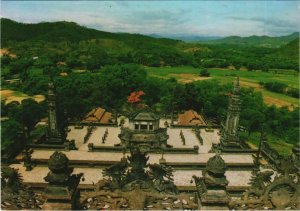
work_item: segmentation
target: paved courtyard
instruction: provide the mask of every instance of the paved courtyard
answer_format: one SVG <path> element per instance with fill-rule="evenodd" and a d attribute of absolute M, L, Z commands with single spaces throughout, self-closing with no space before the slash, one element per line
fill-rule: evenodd
<path fill-rule="evenodd" d="M 85 134 L 87 133 L 87 128 L 86 126 L 81 129 L 77 129 L 73 126 L 69 126 L 70 131 L 67 138 L 70 140 L 74 139 L 78 150 L 67 151 L 63 151 L 70 160 L 75 161 L 115 161 L 115 162 L 119 161 L 124 155 L 120 152 L 88 152 L 88 144 L 92 143 L 97 146 L 113 146 L 120 143 L 118 136 L 120 132 L 120 127 L 110 127 L 101 126 L 94 129 L 87 143 L 83 142 Z M 191 166 L 201 163 L 205 163 L 216 153 L 208 153 L 213 143 L 218 143 L 220 138 L 217 129 L 209 133 L 202 128 L 200 133 L 204 143 L 201 145 L 194 132 L 191 128 L 168 128 L 167 132 L 169 136 L 168 144 L 172 145 L 175 148 L 193 148 L 195 145 L 199 147 L 199 154 L 173 154 L 167 153 L 163 155 L 167 163 L 174 164 L 187 164 Z M 45 166 L 40 166 L 34 167 L 32 171 L 26 171 L 22 164 L 14 164 L 10 167 L 18 168 L 25 182 L 32 183 L 45 183 L 44 178 L 50 170 Z M 174 171 L 174 181 L 177 186 L 195 186 L 192 177 L 193 175 L 200 176 L 202 175 L 202 170 L 176 169 Z M 248 186 L 251 175 L 251 171 L 239 171 L 229 170 L 225 173 L 229 182 L 229 186 Z M 81 181 L 81 184 L 91 184 L 96 183 L 102 179 L 102 167 L 75 167 L 74 173 L 84 172 L 85 181 Z M 251 154 L 226 154 L 221 155 L 226 164 L 234 164 L 249 165 L 253 164 L 253 159 Z M 54 150 L 35 149 L 32 154 L 32 159 L 40 159 L 47 160 L 54 152 Z M 149 163 L 159 163 L 159 159 L 161 158 L 161 154 L 157 153 L 149 153 Z M 108 130 L 108 135 L 105 143 L 102 143 L 102 137 L 106 129 Z M 186 141 L 184 146 L 180 137 L 180 131 L 182 131 Z M 164 123 L 167 119 L 160 119 L 160 127 L 164 127 Z M 124 127 L 128 125 L 128 121 L 126 118 Z M 170 119 L 166 121 L 170 123 Z"/>
<path fill-rule="evenodd" d="M 10 167 L 18 169 L 18 170 L 22 176 L 25 183 L 45 183 L 44 178 L 50 170 L 46 167 L 42 167 L 40 166 L 36 167 L 31 171 L 25 171 L 25 167 L 21 164 L 12 164 Z M 194 181 L 192 177 L 194 175 L 199 177 L 203 175 L 201 170 L 174 170 L 173 174 L 174 176 L 174 182 L 176 186 L 181 187 L 185 186 L 186 187 L 190 186 L 195 187 Z M 225 174 L 229 182 L 228 186 L 233 186 L 237 187 L 242 186 L 249 186 L 249 182 L 251 177 L 251 171 L 227 171 Z M 85 180 L 80 182 L 80 184 L 92 185 L 103 179 L 103 175 L 102 174 L 103 168 L 74 168 L 73 173 L 77 174 L 80 173 L 84 173 Z"/>
<path fill-rule="evenodd" d="M 76 150 L 71 150 L 73 151 L 64 152 L 70 160 L 94 161 L 119 161 L 124 155 L 120 152 L 92 152 Z M 165 154 L 164 157 L 167 162 L 176 163 L 206 163 L 210 157 L 214 157 L 215 153 L 200 153 L 198 154 Z M 247 154 L 239 155 L 229 154 L 225 154 L 220 156 L 224 159 L 225 163 L 246 164 L 252 164 L 253 160 L 252 155 Z M 32 155 L 32 159 L 48 159 L 55 152 L 52 150 L 34 150 Z M 161 156 L 160 154 L 149 153 L 149 163 L 158 163 Z M 129 155 L 128 153 L 125 155 Z"/>
<path fill-rule="evenodd" d="M 168 144 L 172 145 L 175 148 L 192 148 L 195 146 L 199 146 L 199 153 L 207 153 L 211 149 L 212 143 L 218 143 L 220 138 L 218 134 L 219 130 L 216 129 L 212 132 L 207 132 L 202 128 L 200 134 L 204 141 L 203 145 L 201 145 L 194 132 L 191 128 L 168 128 L 167 133 L 169 135 Z M 79 148 L 79 151 L 88 151 L 88 146 L 87 148 L 88 143 L 92 143 L 96 146 L 113 146 L 120 143 L 119 135 L 121 131 L 120 127 L 107 127 L 103 126 L 95 128 L 86 144 L 84 144 L 84 137 L 87 132 L 87 125 L 81 129 L 77 129 L 76 130 L 74 126 L 70 126 L 71 131 L 68 134 L 67 139 L 71 140 L 74 139 L 77 147 Z M 102 143 L 102 138 L 107 128 L 108 132 L 108 135 L 106 139 L 105 143 Z M 180 135 L 181 130 L 186 140 L 185 146 L 182 142 Z M 167 119 L 160 119 L 160 127 L 165 127 L 164 123 Z M 128 120 L 125 120 L 125 128 L 128 124 Z M 170 120 L 167 121 L 170 123 Z"/>

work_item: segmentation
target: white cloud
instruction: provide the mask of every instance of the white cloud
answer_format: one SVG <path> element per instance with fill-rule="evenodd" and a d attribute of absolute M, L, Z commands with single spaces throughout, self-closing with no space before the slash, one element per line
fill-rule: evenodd
<path fill-rule="evenodd" d="M 247 36 L 255 34 L 258 35 L 277 35 L 286 34 L 295 31 L 299 31 L 299 4 L 297 4 L 298 8 L 289 8 L 281 11 L 266 7 L 268 13 L 264 13 L 265 8 L 257 8 L 258 12 L 256 13 L 254 4 L 250 12 L 245 8 L 236 6 L 231 2 L 224 2 L 218 5 L 213 2 L 190 2 L 188 7 L 180 2 L 131 2 L 118 1 L 98 2 L 48 2 L 5 2 L 1 12 L 2 16 L 23 22 L 58 21 L 65 20 L 75 22 L 79 24 L 105 31 L 120 32 L 142 33 L 147 34 L 155 33 L 165 35 L 214 35 L 221 36 L 236 35 Z M 251 2 L 247 2 L 246 6 L 249 6 Z M 255 5 L 260 5 L 256 1 Z"/>

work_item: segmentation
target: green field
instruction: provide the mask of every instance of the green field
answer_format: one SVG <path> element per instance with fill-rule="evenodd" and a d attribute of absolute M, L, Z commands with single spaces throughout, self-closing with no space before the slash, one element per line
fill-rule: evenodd
<path fill-rule="evenodd" d="M 267 137 L 268 138 L 267 140 L 268 144 L 280 154 L 284 156 L 288 156 L 292 154 L 292 151 L 293 145 L 288 143 L 283 140 L 277 140 L 279 139 L 269 134 Z M 253 145 L 255 145 L 256 148 L 258 148 L 260 137 L 260 133 L 258 132 L 253 132 L 255 133 L 251 133 L 248 144 L 249 143 Z"/>
<path fill-rule="evenodd" d="M 223 83 L 231 83 L 238 75 L 240 78 L 241 86 L 248 87 L 252 87 L 258 91 L 261 91 L 264 97 L 264 101 L 269 105 L 273 104 L 277 106 L 287 106 L 291 109 L 299 106 L 299 100 L 297 99 L 283 94 L 271 92 L 264 89 L 259 85 L 259 82 L 279 82 L 284 83 L 290 87 L 299 88 L 299 76 L 290 71 L 285 74 L 270 72 L 257 72 L 236 70 L 222 69 L 209 69 L 210 75 L 212 77 L 206 78 L 202 78 L 198 75 L 200 70 L 196 68 L 185 66 L 180 67 L 146 67 L 149 77 L 156 77 L 163 78 L 167 79 L 172 77 L 176 78 L 180 82 L 186 83 L 191 82 L 196 80 L 211 79 L 215 79 Z"/>

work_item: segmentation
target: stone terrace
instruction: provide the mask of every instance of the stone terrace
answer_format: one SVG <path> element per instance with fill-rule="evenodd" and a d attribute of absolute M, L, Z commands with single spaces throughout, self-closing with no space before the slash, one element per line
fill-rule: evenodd
<path fill-rule="evenodd" d="M 79 166 L 74 164 L 74 173 L 78 173 L 83 172 L 85 179 L 81 184 L 91 185 L 102 179 L 102 171 L 104 167 L 119 161 L 124 155 L 120 152 L 88 152 L 88 144 L 92 143 L 97 146 L 113 146 L 121 142 L 118 136 L 120 129 L 119 127 L 103 126 L 96 127 L 89 139 L 84 145 L 83 141 L 84 137 L 87 132 L 87 127 L 80 129 L 75 129 L 74 126 L 70 126 L 71 131 L 68 134 L 68 140 L 74 139 L 78 150 L 68 151 L 64 152 L 69 159 L 70 163 L 78 161 L 83 164 Z M 207 132 L 201 128 L 201 135 L 205 144 L 201 145 L 191 128 L 168 128 L 168 132 L 169 138 L 168 143 L 175 148 L 192 148 L 196 145 L 199 146 L 199 154 L 164 154 L 167 164 L 174 167 L 174 181 L 177 186 L 186 187 L 195 187 L 194 183 L 191 183 L 192 175 L 201 176 L 202 172 L 198 165 L 202 164 L 202 170 L 210 157 L 214 156 L 214 153 L 208 153 L 213 143 L 219 143 L 219 137 L 217 128 L 212 132 Z M 229 169 L 226 173 L 229 182 L 229 186 L 234 186 L 243 187 L 248 185 L 251 174 L 251 168 L 253 164 L 253 159 L 251 154 L 242 154 L 238 155 L 232 154 L 223 154 L 222 157 L 227 165 L 246 166 L 245 170 L 238 170 Z M 45 183 L 44 178 L 49 171 L 45 164 L 49 157 L 53 154 L 54 150 L 35 149 L 32 154 L 32 161 L 44 161 L 30 171 L 26 171 L 22 164 L 14 164 L 10 167 L 17 168 L 23 177 L 25 183 Z M 161 154 L 150 153 L 149 163 L 159 163 L 159 159 L 161 158 Z M 186 145 L 183 144 L 179 135 L 181 129 L 186 139 Z M 107 127 L 108 135 L 105 143 L 102 143 L 102 137 Z M 92 167 L 88 165 L 93 162 L 101 162 L 103 165 Z M 165 118 L 160 120 L 160 127 L 164 127 Z M 124 124 L 127 125 L 127 119 Z"/>
<path fill-rule="evenodd" d="M 25 167 L 21 164 L 12 164 L 10 167 L 14 168 L 19 170 L 19 171 L 22 176 L 25 183 L 45 183 L 44 178 L 50 170 L 48 168 L 40 166 L 35 167 L 32 171 L 25 171 Z M 195 187 L 195 185 L 192 177 L 193 175 L 198 176 L 202 176 L 202 170 L 174 170 L 173 175 L 174 173 L 174 179 L 175 185 L 180 188 L 185 187 Z M 229 186 L 236 187 L 247 187 L 251 177 L 251 171 L 226 171 L 226 175 L 229 182 Z M 80 184 L 87 185 L 91 185 L 96 183 L 103 178 L 102 172 L 103 168 L 74 168 L 73 173 L 84 173 L 85 180 L 80 182 Z"/>

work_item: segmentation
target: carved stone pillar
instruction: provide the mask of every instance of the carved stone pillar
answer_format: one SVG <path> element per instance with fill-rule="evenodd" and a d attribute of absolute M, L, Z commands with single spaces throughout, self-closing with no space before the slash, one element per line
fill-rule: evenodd
<path fill-rule="evenodd" d="M 65 154 L 56 151 L 50 157 L 48 161 L 48 167 L 50 171 L 44 179 L 49 183 L 45 189 L 45 193 L 46 201 L 42 207 L 42 209 L 51 210 L 69 210 L 80 209 L 79 198 L 80 200 L 80 193 L 78 187 L 80 180 L 84 173 L 76 174 L 72 174 L 73 168 L 69 168 L 69 161 Z"/>
<path fill-rule="evenodd" d="M 204 169 L 201 178 L 194 176 L 193 177 L 195 181 L 196 186 L 199 199 L 199 210 L 228 210 L 228 206 L 230 198 L 226 190 L 228 183 L 225 174 L 226 168 L 225 161 L 218 154 L 208 160 L 205 171 Z"/>

